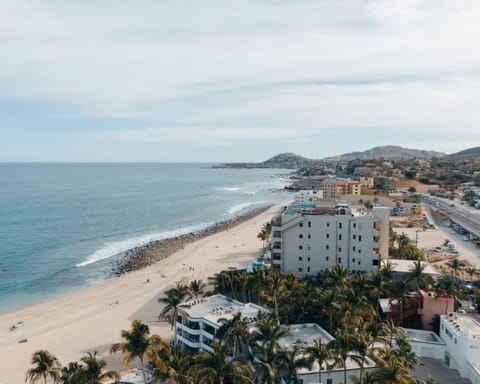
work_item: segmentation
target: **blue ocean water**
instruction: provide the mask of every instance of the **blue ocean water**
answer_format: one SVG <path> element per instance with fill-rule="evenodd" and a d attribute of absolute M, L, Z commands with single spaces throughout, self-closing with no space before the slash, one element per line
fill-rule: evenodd
<path fill-rule="evenodd" d="M 33 303 L 59 294 L 103 281 L 111 264 L 122 252 L 152 240 L 170 237 L 206 227 L 210 224 L 236 216 L 247 210 L 266 203 L 287 201 L 291 197 L 282 190 L 287 181 L 287 171 L 262 169 L 214 169 L 208 164 L 0 164 L 0 312 Z"/>

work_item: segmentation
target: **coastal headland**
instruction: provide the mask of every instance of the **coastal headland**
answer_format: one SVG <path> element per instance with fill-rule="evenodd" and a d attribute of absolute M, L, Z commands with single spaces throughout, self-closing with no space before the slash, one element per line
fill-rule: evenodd
<path fill-rule="evenodd" d="M 152 332 L 168 338 L 172 335 L 168 323 L 158 321 L 158 315 L 163 306 L 157 300 L 164 290 L 174 285 L 176 281 L 205 280 L 224 269 L 233 267 L 242 268 L 247 266 L 261 254 L 261 241 L 256 238 L 262 225 L 281 209 L 276 205 L 218 225 L 184 239 L 178 239 L 172 244 L 162 242 L 141 248 L 121 266 L 121 276 L 110 279 L 100 285 L 88 288 L 19 310 L 0 315 L 0 383 L 24 383 L 25 372 L 30 366 L 31 354 L 39 349 L 47 349 L 58 357 L 63 364 L 77 360 L 87 352 L 95 350 L 109 362 L 109 369 L 121 370 L 121 357 L 109 357 L 109 350 L 112 344 L 120 340 L 120 330 L 129 328 L 132 320 L 137 319 L 148 323 Z M 22 320 L 24 325 L 11 332 L 10 327 Z M 18 342 L 26 338 L 25 344 Z"/>

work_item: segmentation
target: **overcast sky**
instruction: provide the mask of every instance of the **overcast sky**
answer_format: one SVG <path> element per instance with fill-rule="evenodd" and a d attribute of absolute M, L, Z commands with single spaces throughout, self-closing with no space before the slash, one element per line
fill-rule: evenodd
<path fill-rule="evenodd" d="M 172 1 L 168 0 L 134 1 L 0 0 L 0 161 L 260 161 L 281 152 L 292 152 L 316 158 L 388 144 L 449 152 L 480 145 L 480 1 L 405 0 L 367 1 L 232 0 Z"/>

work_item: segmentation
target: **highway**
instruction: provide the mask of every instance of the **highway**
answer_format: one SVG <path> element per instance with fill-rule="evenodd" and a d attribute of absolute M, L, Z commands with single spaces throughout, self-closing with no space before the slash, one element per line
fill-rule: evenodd
<path fill-rule="evenodd" d="M 431 206 L 438 209 L 447 216 L 448 216 L 451 221 L 459 225 L 469 232 L 480 238 L 480 212 L 474 208 L 466 207 L 450 200 L 436 197 L 429 197 L 428 198 L 431 202 Z M 438 206 L 434 206 L 434 203 L 438 203 Z"/>

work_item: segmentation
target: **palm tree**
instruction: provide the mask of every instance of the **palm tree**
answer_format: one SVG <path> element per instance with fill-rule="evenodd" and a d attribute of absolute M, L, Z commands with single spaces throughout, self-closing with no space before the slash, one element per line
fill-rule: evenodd
<path fill-rule="evenodd" d="M 267 293 L 268 298 L 272 300 L 274 305 L 274 314 L 278 319 L 278 300 L 281 295 L 285 292 L 284 285 L 284 278 L 282 273 L 277 270 L 271 269 L 265 276 L 265 286 Z"/>
<path fill-rule="evenodd" d="M 302 349 L 296 346 L 290 350 L 283 350 L 277 351 L 278 370 L 281 376 L 285 378 L 286 383 L 299 384 L 303 382 L 297 378 L 297 371 L 301 368 L 307 368 L 311 365 L 304 359 L 299 356 L 303 353 Z"/>
<path fill-rule="evenodd" d="M 278 324 L 278 323 L 274 317 L 270 315 L 265 317 L 258 322 L 255 327 L 251 341 L 255 346 L 255 344 L 264 346 L 270 350 L 277 350 L 281 348 L 278 343 L 279 339 L 289 334 L 288 328 L 283 325 Z"/>
<path fill-rule="evenodd" d="M 196 299 L 201 295 L 204 293 L 204 289 L 207 285 L 201 281 L 203 280 L 193 280 L 189 283 L 191 284 L 188 287 L 188 292 L 190 296 Z"/>
<path fill-rule="evenodd" d="M 458 273 L 463 267 L 464 265 L 465 264 L 458 259 L 459 258 L 455 258 L 446 263 L 452 269 L 453 273 L 453 276 L 456 282 Z"/>
<path fill-rule="evenodd" d="M 185 350 L 181 348 L 177 348 L 175 349 L 163 349 L 159 351 L 160 359 L 165 362 L 167 369 L 164 373 L 158 368 L 154 369 L 152 377 L 152 382 L 155 383 L 182 384 L 194 384 L 194 378 L 187 373 L 191 367 L 193 360 L 193 356 Z"/>
<path fill-rule="evenodd" d="M 474 266 L 470 266 L 466 268 L 465 271 L 469 276 L 470 277 L 470 281 L 473 282 L 473 277 L 477 275 L 478 273 L 478 271 L 476 267 Z"/>
<path fill-rule="evenodd" d="M 85 365 L 82 366 L 80 372 L 81 384 L 101 384 L 106 379 L 114 380 L 117 383 L 120 379 L 120 375 L 115 371 L 111 371 L 103 372 L 103 370 L 107 365 L 106 360 L 97 358 L 97 351 L 93 352 L 94 353 L 88 352 L 81 360 Z"/>
<path fill-rule="evenodd" d="M 79 362 L 70 362 L 67 367 L 63 367 L 61 371 L 61 375 L 59 379 L 60 383 L 63 384 L 82 384 L 80 375 L 81 375 L 82 370 L 82 366 L 77 363 Z"/>
<path fill-rule="evenodd" d="M 32 383 L 32 384 L 43 378 L 44 383 L 47 384 L 47 378 L 49 377 L 55 382 L 59 379 L 60 373 L 61 365 L 59 361 L 56 357 L 46 350 L 38 350 L 32 355 L 31 364 L 35 366 L 27 371 L 26 376 L 26 382 Z"/>
<path fill-rule="evenodd" d="M 377 317 L 380 318 L 380 297 L 388 292 L 388 286 L 387 282 L 385 278 L 380 271 L 374 271 L 370 276 L 370 289 L 369 296 L 374 302 L 377 313 Z"/>
<path fill-rule="evenodd" d="M 347 383 L 347 375 L 346 373 L 347 369 L 347 365 L 346 363 L 349 356 L 349 352 L 352 350 L 353 342 L 353 338 L 349 330 L 345 328 L 341 328 L 336 331 L 335 339 L 329 342 L 329 348 L 331 348 L 335 357 L 336 365 L 342 367 L 344 371 L 344 383 Z"/>
<path fill-rule="evenodd" d="M 242 345 L 247 344 L 250 337 L 249 326 L 245 319 L 241 319 L 241 313 L 237 312 L 230 320 L 222 318 L 217 321 L 222 325 L 216 334 L 216 338 L 220 339 L 220 343 L 227 346 L 232 348 L 234 356 L 238 356 L 241 352 Z"/>
<path fill-rule="evenodd" d="M 415 380 L 409 375 L 409 370 L 397 359 L 392 359 L 379 366 L 376 371 L 375 376 L 378 384 L 415 384 Z"/>
<path fill-rule="evenodd" d="M 324 364 L 331 360 L 333 356 L 332 351 L 327 343 L 324 343 L 321 338 L 314 340 L 313 344 L 305 349 L 305 353 L 308 362 L 311 366 L 315 361 L 318 365 L 319 384 L 322 380 L 321 373 L 324 368 Z"/>
<path fill-rule="evenodd" d="M 135 319 L 131 325 L 131 331 L 123 330 L 121 332 L 121 337 L 125 339 L 125 342 L 116 343 L 111 348 L 111 353 L 115 353 L 120 350 L 125 356 L 123 361 L 125 369 L 128 369 L 129 363 L 136 358 L 140 361 L 144 384 L 147 383 L 144 367 L 145 366 L 144 359 L 145 355 L 152 359 L 159 367 L 162 371 L 166 371 L 166 367 L 157 354 L 157 350 L 161 348 L 169 349 L 170 345 L 163 341 L 159 335 L 150 335 L 149 326 Z"/>
<path fill-rule="evenodd" d="M 176 283 L 176 287 L 170 289 L 165 292 L 165 296 L 157 300 L 166 305 L 160 313 L 158 318 L 163 318 L 169 314 L 170 314 L 170 320 L 171 328 L 173 329 L 175 325 L 177 318 L 178 312 L 178 308 L 183 301 L 186 297 L 188 293 L 188 288 L 180 283 Z"/>
<path fill-rule="evenodd" d="M 322 305 L 322 312 L 329 317 L 329 333 L 332 334 L 333 332 L 333 322 L 335 314 L 340 310 L 340 306 L 338 302 L 337 294 L 332 290 L 324 290 L 320 295 L 320 301 Z"/>
<path fill-rule="evenodd" d="M 403 322 L 403 315 L 405 300 L 408 296 L 411 290 L 411 288 L 408 280 L 404 279 L 400 280 L 399 280 L 394 283 L 392 289 L 394 297 L 398 299 L 400 306 L 400 323 L 402 326 Z"/>
<path fill-rule="evenodd" d="M 227 347 L 222 345 L 214 340 L 211 345 L 215 352 L 204 352 L 195 356 L 189 373 L 195 378 L 199 384 L 223 384 L 226 382 L 245 383 L 249 383 L 253 384 L 253 373 L 252 366 L 242 357 L 229 358 L 229 351 Z"/>
<path fill-rule="evenodd" d="M 367 323 L 359 321 L 354 331 L 353 348 L 360 355 L 351 355 L 352 359 L 358 363 L 360 367 L 360 382 L 362 382 L 365 370 L 364 368 L 366 359 L 374 344 L 376 340 L 371 333 Z"/>
<path fill-rule="evenodd" d="M 246 295 L 249 286 L 250 280 L 250 274 L 249 274 L 244 271 L 237 275 L 236 278 L 238 284 L 242 293 L 243 301 L 244 303 L 247 302 L 247 293 Z"/>
<path fill-rule="evenodd" d="M 347 290 L 347 289 L 351 287 L 351 281 L 348 274 L 348 270 L 341 265 L 337 264 L 330 269 L 327 273 L 325 282 L 327 287 L 331 288 L 336 294 L 340 294 Z"/>
<path fill-rule="evenodd" d="M 82 384 L 102 384 L 103 381 L 108 378 L 117 382 L 120 380 L 120 375 L 115 371 L 109 371 L 105 372 L 103 371 L 107 364 L 105 360 L 97 357 L 97 351 L 92 352 L 94 353 L 88 352 L 81 360 L 84 364 L 82 367 L 80 375 Z"/>
<path fill-rule="evenodd" d="M 443 274 L 437 281 L 434 287 L 436 292 L 436 296 L 444 296 L 447 298 L 453 297 L 454 301 L 458 291 L 458 287 L 455 278 L 448 274 Z M 448 310 L 448 301 L 446 299 L 445 314 L 447 314 Z"/>

